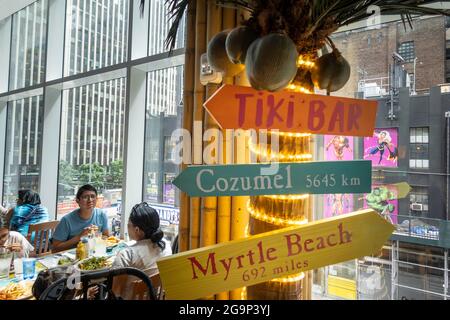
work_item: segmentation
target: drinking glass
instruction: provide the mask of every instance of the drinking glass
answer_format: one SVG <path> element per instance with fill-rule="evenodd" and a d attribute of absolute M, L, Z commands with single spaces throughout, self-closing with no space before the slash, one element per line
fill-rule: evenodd
<path fill-rule="evenodd" d="M 13 254 L 12 252 L 3 252 L 5 253 L 0 253 L 0 279 L 5 279 L 9 278 L 10 269 L 12 260 Z"/>
<path fill-rule="evenodd" d="M 35 274 L 36 259 L 32 258 L 26 258 L 22 260 L 23 262 L 23 279 L 30 279 L 34 278 Z"/>

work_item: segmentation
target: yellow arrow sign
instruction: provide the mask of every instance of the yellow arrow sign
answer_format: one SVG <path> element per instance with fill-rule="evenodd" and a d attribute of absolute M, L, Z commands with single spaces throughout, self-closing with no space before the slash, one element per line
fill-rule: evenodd
<path fill-rule="evenodd" d="M 238 240 L 189 251 L 161 259 L 157 263 L 167 299 L 196 299 L 220 292 L 264 282 L 279 277 L 302 272 L 372 254 L 379 250 L 394 230 L 394 227 L 373 210 L 369 209 L 318 221 L 302 226 L 290 227 L 262 234 L 256 235 L 246 239 Z"/>
<path fill-rule="evenodd" d="M 401 199 L 407 196 L 411 190 L 412 189 L 410 185 L 409 184 L 405 182 L 400 182 L 402 183 L 398 183 L 387 185 L 387 187 L 391 187 L 390 186 L 395 188 L 397 192 L 397 199 Z"/>

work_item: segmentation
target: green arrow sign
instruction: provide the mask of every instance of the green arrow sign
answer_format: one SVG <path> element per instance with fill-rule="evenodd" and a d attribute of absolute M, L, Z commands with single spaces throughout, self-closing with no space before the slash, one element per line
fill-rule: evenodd
<path fill-rule="evenodd" d="M 224 196 L 263 195 L 290 194 L 307 194 L 350 193 L 366 193 L 371 191 L 371 161 L 361 160 L 354 161 L 307 162 L 293 163 L 249 164 L 206 166 L 190 166 L 181 173 L 172 183 L 191 197 Z"/>

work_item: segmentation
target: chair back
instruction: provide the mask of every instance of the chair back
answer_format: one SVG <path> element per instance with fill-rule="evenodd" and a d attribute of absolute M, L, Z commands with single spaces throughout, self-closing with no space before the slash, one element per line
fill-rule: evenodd
<path fill-rule="evenodd" d="M 27 240 L 32 244 L 35 249 L 36 256 L 41 256 L 46 255 L 51 253 L 50 240 L 56 228 L 60 221 L 49 221 L 51 222 L 46 222 L 35 224 L 30 225 L 28 231 Z"/>
<path fill-rule="evenodd" d="M 148 300 L 148 292 L 147 287 L 143 281 L 141 280 L 135 280 L 137 281 L 133 281 L 133 292 L 132 296 L 133 300 Z M 150 277 L 150 280 L 154 289 L 155 294 L 157 300 L 164 300 L 165 296 L 164 291 L 162 287 L 161 279 L 159 273 L 156 274 Z"/>

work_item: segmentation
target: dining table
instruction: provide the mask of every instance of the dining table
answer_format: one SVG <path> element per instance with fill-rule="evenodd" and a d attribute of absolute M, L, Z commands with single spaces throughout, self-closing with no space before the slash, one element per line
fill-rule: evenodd
<path fill-rule="evenodd" d="M 22 270 L 16 271 L 13 263 L 10 272 L 9 277 L 5 279 L 0 279 L 0 300 L 34 300 L 35 298 L 32 293 L 32 287 L 40 271 L 62 266 L 58 264 L 62 259 L 66 261 L 71 261 L 70 264 L 75 266 L 80 260 L 76 260 L 76 248 L 67 250 L 38 257 L 36 257 L 35 272 L 33 277 L 28 279 L 24 279 Z M 113 259 L 120 250 L 127 247 L 133 243 L 133 241 L 127 242 L 121 240 L 114 244 L 107 245 L 106 250 L 106 255 L 101 255 L 109 259 Z M 91 254 L 87 259 L 94 256 L 99 257 L 99 255 Z"/>

